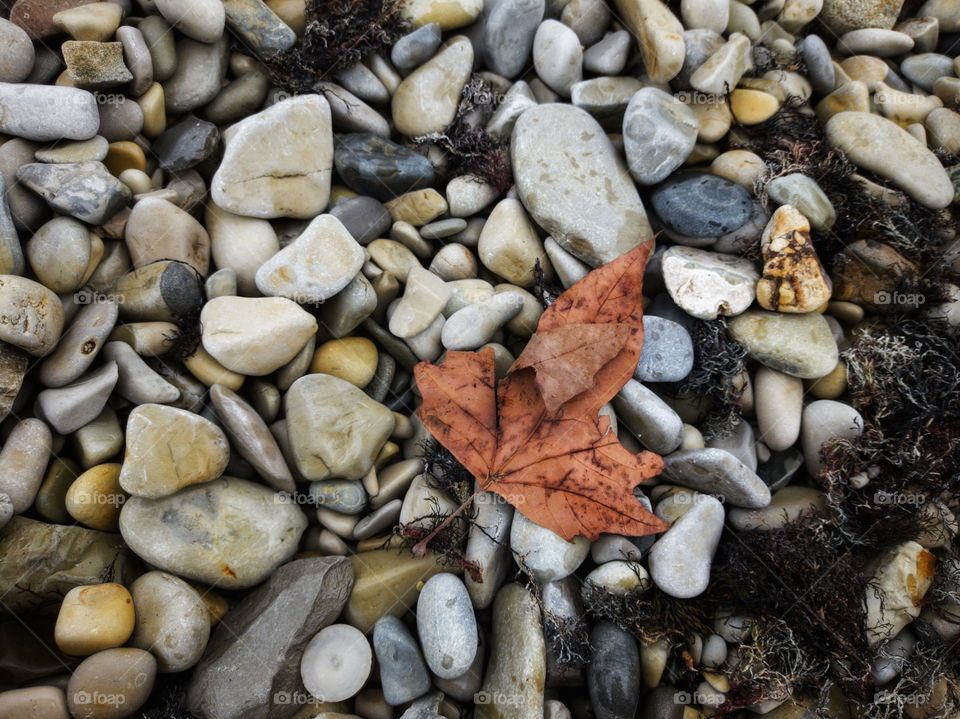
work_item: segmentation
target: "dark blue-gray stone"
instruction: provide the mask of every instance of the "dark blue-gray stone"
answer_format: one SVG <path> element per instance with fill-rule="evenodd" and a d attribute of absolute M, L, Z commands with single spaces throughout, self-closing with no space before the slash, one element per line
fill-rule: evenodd
<path fill-rule="evenodd" d="M 835 83 L 835 71 L 829 49 L 819 35 L 811 34 L 804 38 L 800 47 L 803 59 L 808 72 L 808 77 L 815 92 L 820 95 L 826 95 L 833 91 Z"/>
<path fill-rule="evenodd" d="M 682 719 L 684 712 L 684 704 L 678 700 L 678 691 L 673 687 L 661 685 L 645 696 L 644 703 L 640 715 L 640 719 Z"/>
<path fill-rule="evenodd" d="M 286 24 L 261 0 L 223 0 L 227 26 L 241 40 L 243 45 L 253 50 L 257 55 L 267 58 L 291 48 L 296 42 L 296 33 Z"/>
<path fill-rule="evenodd" d="M 380 200 L 390 200 L 401 194 L 415 189 L 432 186 L 434 179 L 434 169 L 428 159 L 416 151 L 375 135 L 362 133 L 339 135 L 335 139 L 335 150 L 334 161 L 337 172 L 346 185 L 360 194 L 369 195 Z"/>
<path fill-rule="evenodd" d="M 311 501 L 318 506 L 338 512 L 353 515 L 363 513 L 367 506 L 367 494 L 360 481 L 332 479 L 312 482 L 309 489 Z"/>
<path fill-rule="evenodd" d="M 380 670 L 381 686 L 386 703 L 393 707 L 413 700 L 429 691 L 431 687 L 430 676 L 416 640 L 402 620 L 386 614 L 374 624 L 372 639 Z"/>
<path fill-rule="evenodd" d="M 590 643 L 593 648 L 593 656 L 588 668 L 588 685 L 591 704 L 596 719 L 633 719 L 637 709 L 640 687 L 640 656 L 636 641 L 631 634 L 608 622 L 603 622 L 596 625 L 590 635 Z"/>
<path fill-rule="evenodd" d="M 643 382 L 676 382 L 686 377 L 693 368 L 694 360 L 694 352 L 693 343 L 689 333 L 682 325 L 661 317 L 647 315 L 643 316 L 644 340 L 642 351 L 634 377 Z"/>
<path fill-rule="evenodd" d="M 220 138 L 219 129 L 212 123 L 189 114 L 185 119 L 169 128 L 154 140 L 151 149 L 158 158 L 161 169 L 173 172 L 179 172 L 193 167 L 209 157 L 217 150 Z"/>
<path fill-rule="evenodd" d="M 719 176 L 701 172 L 687 171 L 677 173 L 654 189 L 649 196 L 656 215 L 667 228 L 680 234 L 695 237 L 715 237 L 729 233 L 744 225 L 751 217 L 753 210 L 750 194 L 746 188 Z"/>
<path fill-rule="evenodd" d="M 131 197 L 130 189 L 110 173 L 102 162 L 86 161 L 78 163 L 55 164 L 35 163 L 26 164 L 17 170 L 17 179 L 43 198 L 52 209 L 93 225 L 103 224 L 127 204 Z"/>
<path fill-rule="evenodd" d="M 359 244 L 366 245 L 374 240 L 385 236 L 387 231 L 392 226 L 392 219 L 386 208 L 375 198 L 361 195 L 343 200 L 330 209 L 329 213 L 338 219 Z"/>
<path fill-rule="evenodd" d="M 434 55 L 441 41 L 441 30 L 438 23 L 429 23 L 405 35 L 396 42 L 391 51 L 391 60 L 395 67 L 402 72 L 407 72 L 424 63 Z"/>

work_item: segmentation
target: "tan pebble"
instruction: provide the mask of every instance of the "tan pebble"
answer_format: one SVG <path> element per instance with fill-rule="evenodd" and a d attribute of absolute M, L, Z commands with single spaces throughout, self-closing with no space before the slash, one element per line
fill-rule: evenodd
<path fill-rule="evenodd" d="M 310 372 L 328 374 L 341 378 L 360 388 L 365 387 L 373 378 L 378 364 L 378 351 L 376 346 L 371 340 L 361 337 L 348 337 L 325 342 L 315 351 L 310 367 Z"/>
<path fill-rule="evenodd" d="M 358 193 L 343 185 L 331 185 L 330 201 L 329 204 L 332 207 L 345 200 L 353 198 L 358 196 Z"/>
<path fill-rule="evenodd" d="M 839 321 L 844 324 L 853 325 L 863 320 L 865 313 L 863 308 L 858 305 L 851 302 L 836 300 L 831 300 L 828 304 L 828 312 Z"/>
<path fill-rule="evenodd" d="M 878 84 L 882 83 L 889 72 L 889 68 L 885 62 L 879 58 L 866 55 L 856 55 L 841 61 L 840 66 L 850 79 L 865 83 L 871 93 L 875 90 Z"/>
<path fill-rule="evenodd" d="M 166 128 L 165 97 L 162 85 L 154 82 L 146 92 L 135 100 L 140 107 L 143 115 L 143 135 L 148 138 L 154 138 L 163 133 Z"/>
<path fill-rule="evenodd" d="M 752 190 L 757 179 L 766 169 L 766 164 L 759 156 L 749 150 L 731 150 L 721 154 L 712 161 L 710 168 L 711 172 L 722 177 Z"/>
<path fill-rule="evenodd" d="M 45 476 L 34 502 L 37 512 L 46 519 L 56 524 L 68 524 L 73 520 L 66 508 L 66 496 L 72 484 L 81 473 L 79 466 L 72 459 L 64 458 L 56 458 L 49 465 Z"/>
<path fill-rule="evenodd" d="M 865 82 L 853 81 L 841 86 L 825 97 L 815 106 L 815 114 L 822 125 L 834 115 L 847 111 L 870 112 L 870 100 L 869 91 Z"/>
<path fill-rule="evenodd" d="M 107 158 L 103 161 L 112 175 L 118 176 L 126 170 L 138 170 L 145 173 L 146 167 L 146 160 L 144 152 L 139 145 L 131 141 L 120 141 L 109 144 Z"/>
<path fill-rule="evenodd" d="M 841 360 L 831 372 L 823 377 L 813 380 L 805 380 L 806 387 L 815 398 L 819 399 L 837 399 L 844 393 L 847 387 L 847 372 L 845 363 Z"/>
<path fill-rule="evenodd" d="M 306 8 L 306 0 L 265 0 L 268 7 L 286 24 L 294 30 L 298 37 L 303 34 L 306 24 L 305 16 Z"/>
<path fill-rule="evenodd" d="M 743 125 L 753 125 L 762 123 L 771 118 L 779 109 L 780 104 L 776 97 L 760 90 L 742 89 L 735 89 L 730 97 L 731 111 L 738 122 Z"/>
<path fill-rule="evenodd" d="M 64 688 L 57 686 L 32 686 L 0 692 L 0 717 L 7 717 L 19 719 L 70 719 Z"/>
<path fill-rule="evenodd" d="M 75 520 L 89 527 L 106 531 L 117 531 L 120 511 L 128 496 L 119 485 L 120 463 L 106 463 L 92 467 L 79 476 L 70 486 L 65 499 L 66 509 Z"/>
<path fill-rule="evenodd" d="M 215 384 L 220 384 L 234 391 L 238 391 L 243 384 L 245 376 L 227 369 L 214 359 L 202 346 L 198 345 L 196 351 L 182 362 L 194 377 L 207 386 Z"/>
<path fill-rule="evenodd" d="M 103 650 L 121 646 L 129 639 L 134 629 L 135 615 L 132 597 L 123 585 L 115 583 L 73 587 L 64 597 L 56 622 L 54 636 L 58 648 L 65 653 L 76 656 L 87 656 Z"/>
<path fill-rule="evenodd" d="M 406 193 L 386 203 L 386 208 L 395 222 L 404 221 L 416 227 L 422 226 L 446 212 L 448 207 L 445 198 L 433 188 L 427 188 Z"/>
<path fill-rule="evenodd" d="M 376 469 L 380 470 L 395 459 L 400 456 L 400 447 L 395 443 L 391 441 L 387 441 L 383 446 L 375 460 L 375 465 Z"/>
<path fill-rule="evenodd" d="M 109 40 L 119 27 L 123 13 L 123 9 L 119 4 L 108 2 L 96 2 L 90 4 L 69 8 L 56 13 L 52 18 L 53 22 L 58 28 L 71 36 L 74 40 L 103 42 Z"/>
<path fill-rule="evenodd" d="M 137 711 L 148 699 L 156 680 L 157 664 L 150 652 L 133 648 L 112 648 L 87 657 L 74 671 L 67 686 L 67 701 L 72 716 L 76 719 L 120 719 L 137 715 Z"/>

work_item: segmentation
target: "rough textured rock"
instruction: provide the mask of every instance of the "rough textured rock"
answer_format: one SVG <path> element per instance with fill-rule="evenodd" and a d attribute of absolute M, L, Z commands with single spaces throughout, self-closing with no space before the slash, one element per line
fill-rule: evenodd
<path fill-rule="evenodd" d="M 350 594 L 354 574 L 348 560 L 338 557 L 297 559 L 277 570 L 264 585 L 246 597 L 224 617 L 212 636 L 203 660 L 194 670 L 188 691 L 187 706 L 204 719 L 287 719 L 301 708 L 296 699 L 297 692 L 303 692 L 300 676 L 300 660 L 306 645 L 315 634 L 335 620 Z"/>

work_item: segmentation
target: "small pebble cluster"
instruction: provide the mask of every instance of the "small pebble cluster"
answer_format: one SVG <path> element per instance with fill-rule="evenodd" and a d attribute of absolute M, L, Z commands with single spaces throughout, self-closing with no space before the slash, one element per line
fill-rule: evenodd
<path fill-rule="evenodd" d="M 0 719 L 685 719 L 764 716 L 770 719 L 946 719 L 960 717 L 960 555 L 955 553 L 960 484 L 959 240 L 956 213 L 960 186 L 960 1 L 942 0 L 447 0 L 15 0 L 0 23 Z M 503 377 L 561 291 L 644 242 L 656 243 L 644 276 L 644 347 L 634 376 L 604 409 L 625 448 L 663 455 L 664 471 L 633 494 L 670 528 L 657 536 L 565 540 L 475 483 L 417 419 L 416 363 L 442 362 L 445 351 L 492 349 Z"/>

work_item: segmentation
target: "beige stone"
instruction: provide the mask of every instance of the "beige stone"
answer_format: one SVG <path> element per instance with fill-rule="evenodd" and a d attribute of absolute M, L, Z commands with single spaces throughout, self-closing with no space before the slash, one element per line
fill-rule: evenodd
<path fill-rule="evenodd" d="M 484 9 L 484 0 L 408 0 L 403 4 L 402 14 L 415 28 L 431 23 L 438 23 L 442 30 L 451 30 L 471 24 Z"/>
<path fill-rule="evenodd" d="M 919 616 L 924 596 L 931 585 L 936 571 L 936 557 L 915 541 L 907 541 L 888 550 L 874 561 L 874 568 L 865 590 L 867 614 L 866 618 L 867 640 L 873 646 L 899 633 L 902 628 Z"/>
<path fill-rule="evenodd" d="M 132 597 L 123 585 L 114 582 L 96 585 L 75 587 L 67 593 L 62 602 L 56 623 L 54 635 L 58 648 L 65 653 L 76 656 L 87 656 L 103 650 L 121 646 L 128 640 L 134 630 L 135 614 Z"/>
<path fill-rule="evenodd" d="M 65 503 L 68 513 L 77 521 L 89 527 L 106 531 L 117 531 L 120 511 L 127 498 L 127 494 L 123 490 L 119 483 L 121 465 L 117 463 L 106 463 L 92 467 L 81 474 L 71 485 L 66 495 Z"/>
<path fill-rule="evenodd" d="M 720 154 L 711 162 L 710 171 L 715 174 L 752 190 L 757 179 L 766 169 L 766 164 L 758 155 L 748 150 L 735 149 Z"/>
<path fill-rule="evenodd" d="M 157 666 L 155 659 L 148 651 L 132 648 L 112 648 L 88 657 L 74 671 L 67 686 L 67 699 L 71 714 L 76 719 L 117 719 L 136 715 L 137 711 L 148 699 L 155 683 Z"/>
<path fill-rule="evenodd" d="M 416 227 L 422 226 L 446 212 L 448 208 L 445 198 L 433 188 L 427 188 L 406 193 L 386 203 L 385 205 L 394 222 L 404 221 Z"/>
<path fill-rule="evenodd" d="M 118 28 L 123 14 L 123 8 L 118 4 L 107 2 L 96 2 L 76 7 L 69 8 L 56 13 L 52 19 L 57 28 L 68 34 L 75 40 L 97 41 L 101 42 L 109 40 Z"/>
<path fill-rule="evenodd" d="M 24 350 L 33 356 L 44 356 L 53 350 L 60 338 L 64 323 L 63 306 L 58 296 L 43 285 L 23 277 L 8 275 L 0 275 L 0 339 Z"/>
<path fill-rule="evenodd" d="M 756 290 L 758 303 L 765 309 L 793 313 L 805 313 L 814 311 L 830 299 L 831 285 L 826 273 L 820 263 L 810 237 L 810 223 L 797 209 L 790 205 L 782 205 L 774 213 L 764 231 L 761 242 L 764 264 L 763 273 Z"/>
<path fill-rule="evenodd" d="M 544 270 L 550 266 L 545 251 L 536 229 L 520 202 L 515 199 L 505 199 L 498 203 L 490 214 L 481 232 L 477 249 L 480 260 L 485 267 L 510 283 L 526 288 L 533 286 L 535 279 L 535 265 L 537 261 Z"/>
<path fill-rule="evenodd" d="M 674 78 L 681 70 L 685 57 L 685 47 L 683 37 L 684 27 L 667 5 L 658 0 L 616 0 L 616 6 L 629 30 L 638 38 L 645 71 L 654 82 L 664 83 Z"/>
<path fill-rule="evenodd" d="M 227 369 L 216 360 L 204 349 L 202 345 L 199 345 L 190 357 L 183 360 L 184 365 L 195 378 L 208 387 L 216 384 L 220 384 L 234 391 L 239 390 L 245 379 L 244 375 Z"/>
<path fill-rule="evenodd" d="M 394 122 L 398 131 L 410 138 L 444 130 L 454 119 L 461 99 L 461 93 L 472 72 L 474 57 L 473 47 L 468 37 L 458 36 L 449 41 L 443 49 L 405 78 L 393 95 L 391 109 Z M 436 2 L 436 4 L 457 4 Z"/>
<path fill-rule="evenodd" d="M 346 337 L 325 342 L 316 349 L 310 365 L 310 372 L 336 376 L 360 388 L 364 387 L 373 379 L 377 366 L 379 353 L 375 344 L 369 339 L 362 337 Z"/>
<path fill-rule="evenodd" d="M 780 109 L 780 104 L 776 97 L 760 90 L 738 88 L 731 93 L 730 100 L 731 110 L 735 119 L 742 125 L 755 125 L 764 122 L 772 117 Z"/>

